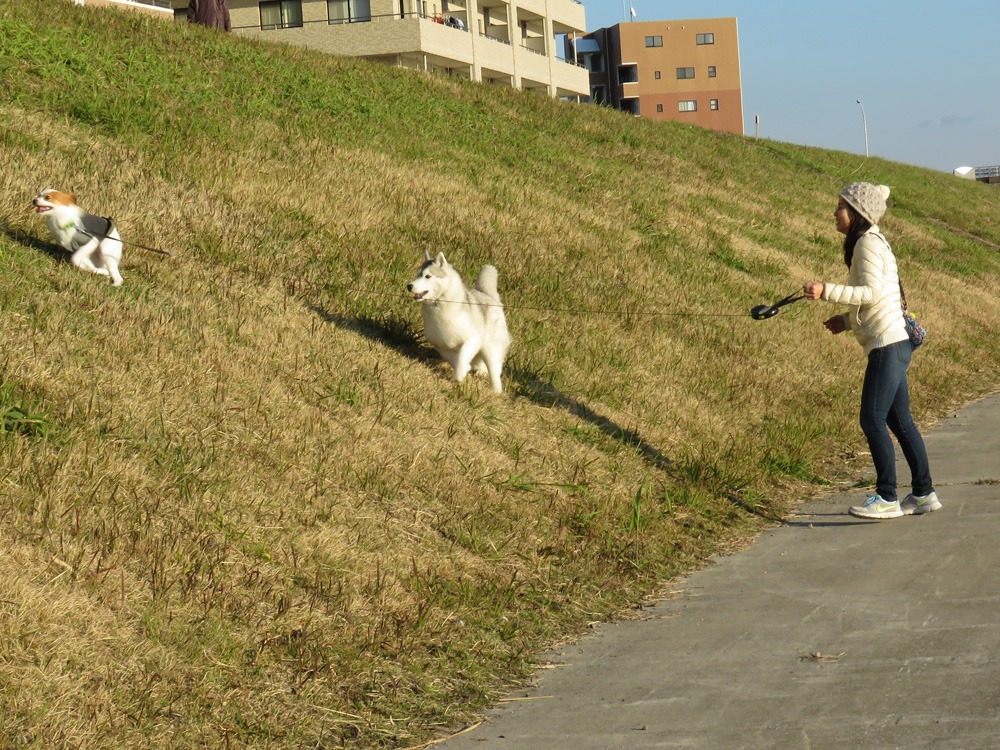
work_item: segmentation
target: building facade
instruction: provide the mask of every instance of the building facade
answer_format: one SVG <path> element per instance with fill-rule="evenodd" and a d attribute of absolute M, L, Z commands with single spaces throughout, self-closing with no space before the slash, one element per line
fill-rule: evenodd
<path fill-rule="evenodd" d="M 630 22 L 595 31 L 576 39 L 567 38 L 567 57 L 584 65 L 589 72 L 591 101 L 651 119 L 682 121 L 720 131 L 743 134 L 743 111 L 737 18 L 714 18 L 672 21 Z"/>
<path fill-rule="evenodd" d="M 589 74 L 580 64 L 557 56 L 563 50 L 562 37 L 582 34 L 585 29 L 585 7 L 577 0 L 228 0 L 233 33 L 307 47 L 334 54 L 372 59 L 399 66 L 434 72 L 510 87 L 544 92 L 553 97 L 580 98 L 590 94 Z M 174 7 L 182 13 L 187 1 L 174 0 Z"/>

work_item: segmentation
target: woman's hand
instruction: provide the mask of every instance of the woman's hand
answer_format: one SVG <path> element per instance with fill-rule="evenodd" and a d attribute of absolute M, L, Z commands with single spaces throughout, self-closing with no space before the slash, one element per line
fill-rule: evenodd
<path fill-rule="evenodd" d="M 806 283 L 803 287 L 803 292 L 806 298 L 810 300 L 817 300 L 821 298 L 824 289 L 824 285 L 822 282 L 812 281 Z"/>
<path fill-rule="evenodd" d="M 824 321 L 824 325 L 831 333 L 836 334 L 841 333 L 847 329 L 846 322 L 842 314 L 838 314 Z"/>

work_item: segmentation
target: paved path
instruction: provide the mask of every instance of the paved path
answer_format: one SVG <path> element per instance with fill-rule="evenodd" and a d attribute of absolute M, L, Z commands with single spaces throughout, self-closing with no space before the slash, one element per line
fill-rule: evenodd
<path fill-rule="evenodd" d="M 858 503 L 858 491 L 810 503 L 790 523 L 767 532 L 749 550 L 720 559 L 680 584 L 681 597 L 651 607 L 649 620 L 604 626 L 593 636 L 548 656 L 559 667 L 541 672 L 536 688 L 516 694 L 477 728 L 436 747 L 448 750 L 593 750 L 664 748 L 728 749 L 919 748 L 974 750 L 1000 748 L 1000 395 L 971 404 L 925 435 L 942 511 L 886 521 L 862 521 L 844 514 L 848 505 Z M 900 480 L 909 480 L 908 468 L 900 465 Z"/>

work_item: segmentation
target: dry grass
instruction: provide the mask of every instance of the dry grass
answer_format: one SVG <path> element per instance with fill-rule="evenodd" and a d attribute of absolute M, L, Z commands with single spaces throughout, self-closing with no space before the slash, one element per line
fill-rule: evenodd
<path fill-rule="evenodd" d="M 862 361 L 856 343 L 820 334 L 827 308 L 799 303 L 768 323 L 753 322 L 745 311 L 796 289 L 806 277 L 843 277 L 831 215 L 839 184 L 858 167 L 848 155 L 725 136 L 474 86 L 57 4 L 44 11 L 16 0 L 0 9 L 0 155 L 0 335 L 5 343 L 0 409 L 35 418 L 0 433 L 0 628 L 0 745 L 35 747 L 405 747 L 460 725 L 526 673 L 543 647 L 639 601 L 660 582 L 745 539 L 820 486 L 864 470 L 855 413 Z M 997 253 L 964 233 L 998 243 L 997 192 L 923 170 L 871 160 L 858 177 L 888 182 L 900 197 L 884 227 L 899 253 L 911 304 L 932 333 L 912 370 L 914 399 L 924 424 L 997 384 Z M 401 292 L 425 250 L 443 250 L 470 278 L 484 261 L 498 265 L 515 343 L 500 398 L 477 380 L 457 386 L 420 337 L 418 310 Z M 172 251 L 171 259 L 127 248 L 121 290 L 62 263 L 27 204 L 45 184 L 74 189 L 87 209 L 116 217 L 127 240 Z M 102 52 L 94 61 L 74 58 L 79 34 Z"/>

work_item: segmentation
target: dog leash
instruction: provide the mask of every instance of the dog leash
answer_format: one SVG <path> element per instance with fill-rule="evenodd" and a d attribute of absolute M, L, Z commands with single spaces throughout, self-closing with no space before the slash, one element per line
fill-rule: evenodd
<path fill-rule="evenodd" d="M 168 251 L 143 245 L 138 243 L 123 240 L 119 238 L 118 241 L 125 245 L 142 249 L 170 257 L 173 255 Z M 88 231 L 78 226 L 75 231 L 100 240 L 108 239 L 108 236 L 101 236 Z M 110 227 L 115 227 L 114 221 L 107 217 L 101 217 L 110 222 Z"/>

